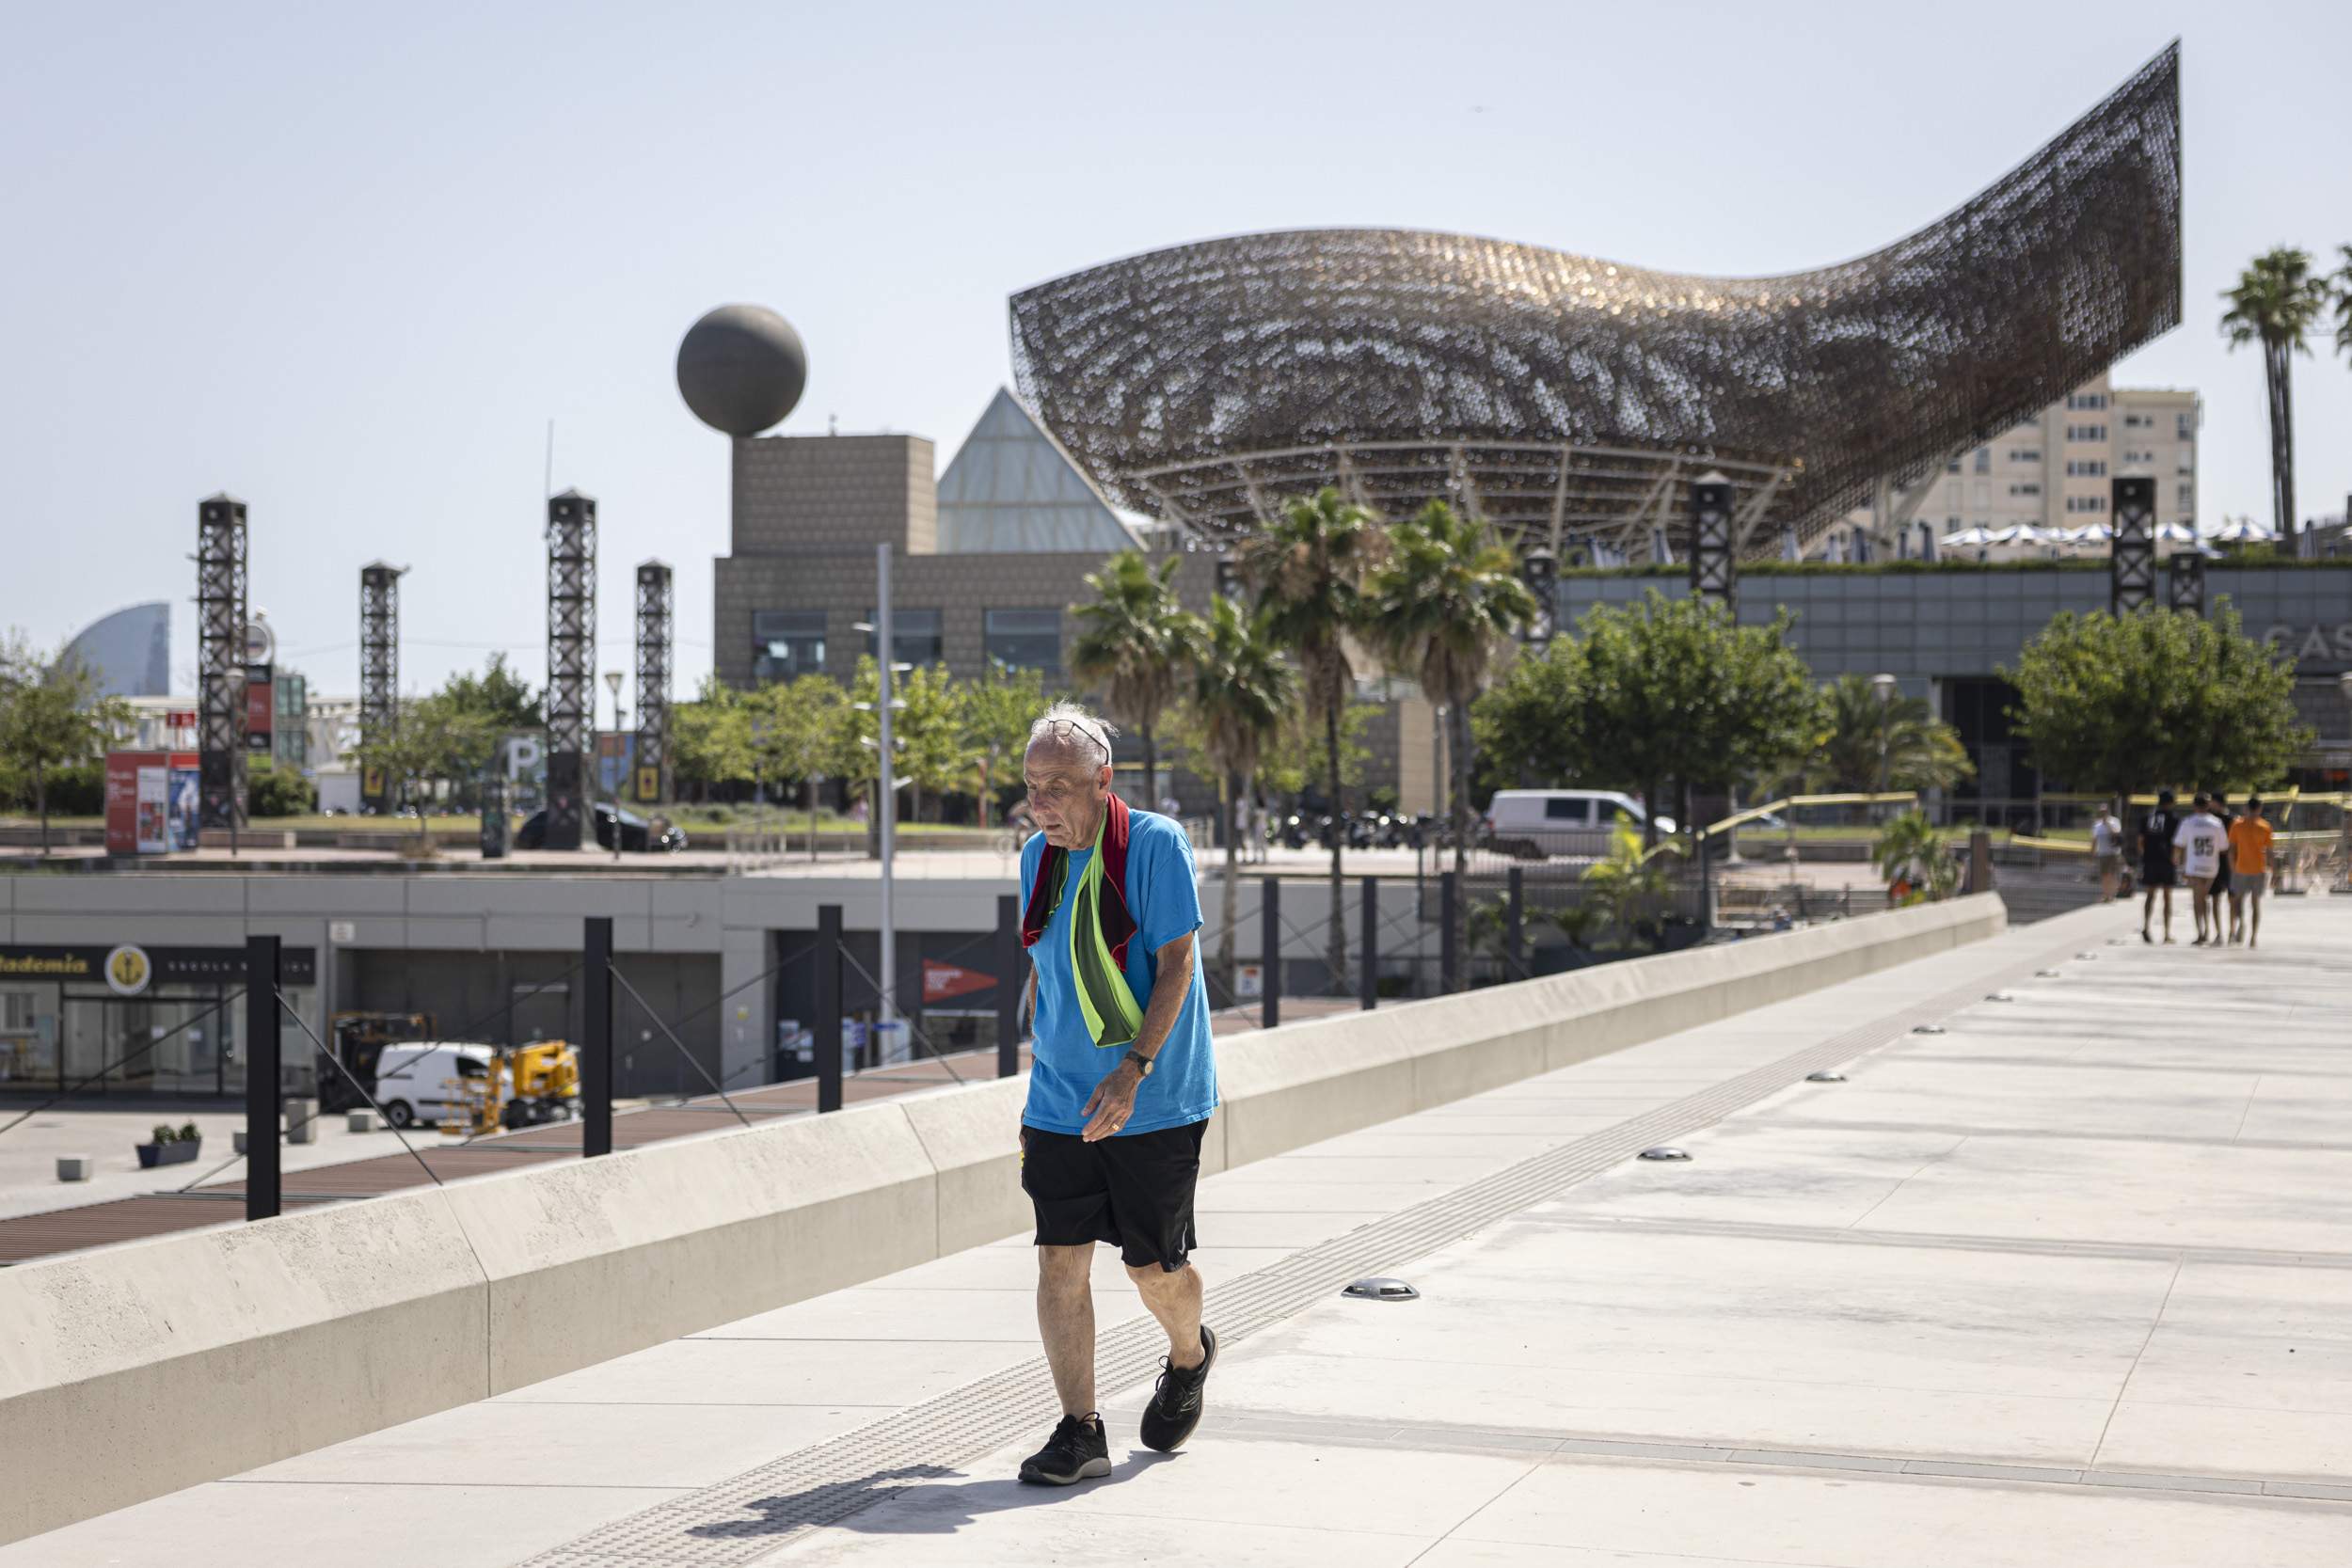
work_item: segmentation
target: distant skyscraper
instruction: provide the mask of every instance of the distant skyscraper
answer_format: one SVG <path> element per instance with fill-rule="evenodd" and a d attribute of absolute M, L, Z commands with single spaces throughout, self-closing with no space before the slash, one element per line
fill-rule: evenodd
<path fill-rule="evenodd" d="M 129 606 L 88 626 L 69 643 L 66 652 L 99 676 L 101 695 L 119 697 L 167 696 L 170 689 L 169 658 L 169 602 L 160 601 Z"/>

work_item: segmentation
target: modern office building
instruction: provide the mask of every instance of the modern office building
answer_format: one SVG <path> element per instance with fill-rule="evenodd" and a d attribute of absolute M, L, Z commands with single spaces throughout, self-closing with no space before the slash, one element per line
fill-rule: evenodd
<path fill-rule="evenodd" d="M 169 652 L 170 605 L 164 600 L 126 607 L 93 623 L 70 641 L 64 653 L 98 676 L 100 696 L 131 698 L 165 695 L 170 689 Z"/>

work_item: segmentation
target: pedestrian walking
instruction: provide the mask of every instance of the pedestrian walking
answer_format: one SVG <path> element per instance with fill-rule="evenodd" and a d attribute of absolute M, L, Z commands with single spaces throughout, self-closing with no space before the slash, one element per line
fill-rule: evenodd
<path fill-rule="evenodd" d="M 2231 943 L 2243 940 L 2250 950 L 2258 944 L 2262 900 L 2268 878 L 2273 831 L 2262 816 L 2263 802 L 2258 796 L 2249 795 L 2229 829 L 2233 875 L 2229 890 L 2231 911 Z"/>
<path fill-rule="evenodd" d="M 2227 829 L 2210 810 L 2209 797 L 2201 790 L 2194 799 L 2193 809 L 2175 831 L 2173 853 L 2180 872 L 2190 888 L 2197 933 L 2193 945 L 2203 945 L 2216 939 L 2208 933 L 2212 883 L 2218 872 L 2223 848 L 2227 842 Z M 2218 921 L 2214 920 L 2211 928 L 2217 928 Z"/>
<path fill-rule="evenodd" d="M 2217 868 L 2208 890 L 2208 902 L 2211 917 L 2211 942 L 2217 946 L 2224 941 L 2224 901 L 2232 887 L 2233 877 L 2231 847 L 2229 843 L 2230 813 L 2224 791 L 2215 790 L 2206 796 L 2208 814 L 2222 826 L 2222 841 L 2218 847 Z"/>
<path fill-rule="evenodd" d="M 2178 880 L 2173 845 L 2182 818 L 2174 808 L 2175 795 L 2168 788 L 2158 793 L 2156 807 L 2142 820 L 2138 840 L 2141 883 L 2144 890 L 2142 933 L 2144 942 L 2153 942 L 2151 921 L 2159 892 L 2163 898 L 2164 942 L 2171 943 L 2172 891 Z"/>
<path fill-rule="evenodd" d="M 1029 999 L 1034 1008 L 1034 1059 L 1021 1127 L 1022 1183 L 1035 1208 L 1039 1330 L 1063 1415 L 1043 1447 L 1019 1466 L 1022 1482 L 1062 1485 L 1110 1473 L 1106 1430 L 1095 1406 L 1094 1321 L 1089 1284 L 1095 1245 L 1118 1245 L 1130 1280 L 1168 1338 L 1168 1354 L 1139 1427 L 1144 1446 L 1169 1452 L 1196 1430 L 1217 1346 L 1215 1333 L 1201 1323 L 1202 1282 L 1188 1258 L 1196 1243 L 1194 1199 L 1203 1132 L 1218 1101 L 1205 985 L 1195 937 L 1201 921 L 1192 847 L 1182 827 L 1165 816 L 1131 809 L 1111 790 L 1109 727 L 1072 704 L 1056 704 L 1032 725 L 1024 775 L 1040 834 L 1023 849 L 1021 937 L 1030 958 Z"/>
<path fill-rule="evenodd" d="M 2116 899 L 2122 869 L 2122 834 L 2121 826 L 2106 802 L 2102 801 L 2091 828 L 2092 846 L 2104 902 Z"/>

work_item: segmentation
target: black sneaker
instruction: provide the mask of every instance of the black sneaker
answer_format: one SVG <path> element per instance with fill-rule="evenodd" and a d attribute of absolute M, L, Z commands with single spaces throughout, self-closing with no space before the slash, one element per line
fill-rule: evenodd
<path fill-rule="evenodd" d="M 1145 1446 L 1161 1452 L 1171 1452 L 1191 1435 L 1202 1415 L 1205 1380 L 1216 1358 L 1217 1343 L 1214 1331 L 1204 1325 L 1200 1335 L 1205 1356 L 1197 1367 L 1181 1370 L 1164 1358 L 1164 1369 L 1141 1420 L 1140 1434 Z"/>
<path fill-rule="evenodd" d="M 1085 1418 L 1063 1416 L 1045 1446 L 1021 1465 L 1017 1477 L 1021 1482 L 1043 1485 L 1069 1485 L 1085 1479 L 1107 1476 L 1112 1468 L 1107 1454 L 1106 1433 L 1099 1416 L 1090 1415 Z"/>

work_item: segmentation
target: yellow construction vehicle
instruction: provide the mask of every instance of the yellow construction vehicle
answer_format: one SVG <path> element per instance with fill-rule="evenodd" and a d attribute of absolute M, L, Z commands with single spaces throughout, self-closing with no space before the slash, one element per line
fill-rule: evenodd
<path fill-rule="evenodd" d="M 446 1096 L 461 1112 L 442 1118 L 441 1130 L 450 1135 L 471 1136 L 577 1117 L 580 1114 L 580 1081 L 578 1053 L 564 1041 L 534 1041 L 523 1045 L 495 1049 L 483 1075 L 446 1080 Z"/>

